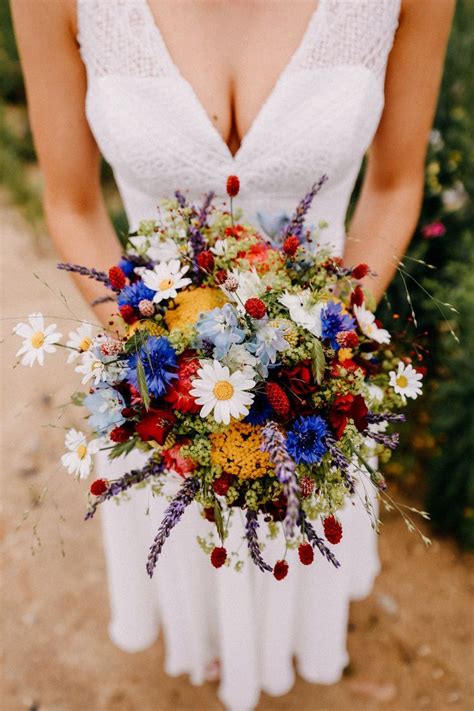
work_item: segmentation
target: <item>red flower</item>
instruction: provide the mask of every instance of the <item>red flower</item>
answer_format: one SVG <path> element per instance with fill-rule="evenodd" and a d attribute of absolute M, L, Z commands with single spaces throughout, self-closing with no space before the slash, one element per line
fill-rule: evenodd
<path fill-rule="evenodd" d="M 90 492 L 95 496 L 99 496 L 106 492 L 108 488 L 108 481 L 104 479 L 99 479 L 92 482 L 90 488 Z"/>
<path fill-rule="evenodd" d="M 176 422 L 176 417 L 171 411 L 162 409 L 150 409 L 135 426 L 136 431 L 143 441 L 155 440 L 159 445 L 163 445 L 167 436 Z"/>
<path fill-rule="evenodd" d="M 110 283 L 113 288 L 118 290 L 122 290 L 126 283 L 126 277 L 122 269 L 118 266 L 112 266 L 109 270 L 108 275 Z"/>
<path fill-rule="evenodd" d="M 245 229 L 242 224 L 237 224 L 232 227 L 233 226 L 226 227 L 224 233 L 226 237 L 234 237 L 238 239 L 242 236 L 242 234 L 245 230 Z"/>
<path fill-rule="evenodd" d="M 266 307 L 264 303 L 261 299 L 257 298 L 249 298 L 245 303 L 245 310 L 252 318 L 257 319 L 262 319 L 266 315 L 267 311 Z"/>
<path fill-rule="evenodd" d="M 303 396 L 316 390 L 317 386 L 314 382 L 311 369 L 311 363 L 309 359 L 303 360 L 292 368 L 284 367 L 281 372 L 281 375 L 289 385 L 291 392 L 298 396 Z"/>
<path fill-rule="evenodd" d="M 268 382 L 265 388 L 265 393 L 270 404 L 277 414 L 284 417 L 289 414 L 290 408 L 290 403 L 288 398 L 281 386 L 276 383 Z"/>
<path fill-rule="evenodd" d="M 214 508 L 212 507 L 206 507 L 208 508 L 204 508 L 204 516 L 206 520 L 212 523 L 216 522 L 215 521 L 215 515 Z"/>
<path fill-rule="evenodd" d="M 122 443 L 127 441 L 130 437 L 131 433 L 129 428 L 125 426 L 117 426 L 110 432 L 109 436 L 112 441 L 118 443 Z"/>
<path fill-rule="evenodd" d="M 214 268 L 214 257 L 211 251 L 205 250 L 198 255 L 197 259 L 197 263 L 200 268 L 208 272 L 212 272 Z"/>
<path fill-rule="evenodd" d="M 341 541 L 342 537 L 342 525 L 332 515 L 325 518 L 323 522 L 324 532 L 325 536 L 329 543 L 333 544 L 337 544 Z"/>
<path fill-rule="evenodd" d="M 268 245 L 261 241 L 251 245 L 247 251 L 243 251 L 239 252 L 237 256 L 242 259 L 246 259 L 253 264 L 264 263 L 266 262 L 269 249 Z"/>
<path fill-rule="evenodd" d="M 219 568 L 223 566 L 226 560 L 227 556 L 227 550 L 223 547 L 215 547 L 211 554 L 211 563 L 215 568 Z"/>
<path fill-rule="evenodd" d="M 283 251 L 286 255 L 291 257 L 294 256 L 300 245 L 300 242 L 297 236 L 291 235 L 286 238 L 283 244 Z"/>
<path fill-rule="evenodd" d="M 164 398 L 168 402 L 177 410 L 184 413 L 197 413 L 200 409 L 194 398 L 190 393 L 192 386 L 192 381 L 200 367 L 199 362 L 192 351 L 186 351 L 178 358 L 178 377 L 172 381 Z"/>
<path fill-rule="evenodd" d="M 362 431 L 366 429 L 368 425 L 367 419 L 368 409 L 362 396 L 359 395 L 355 396 L 349 394 L 341 396 L 337 396 L 332 404 L 328 418 L 337 439 L 341 439 L 349 419 L 353 420 L 358 430 Z"/>
<path fill-rule="evenodd" d="M 283 579 L 287 576 L 289 567 L 286 561 L 280 560 L 276 562 L 273 570 L 273 574 L 275 578 L 279 581 Z"/>
<path fill-rule="evenodd" d="M 422 229 L 422 236 L 426 239 L 431 239 L 441 237 L 446 234 L 446 228 L 443 223 L 438 221 L 424 226 Z"/>
<path fill-rule="evenodd" d="M 215 493 L 220 496 L 225 496 L 232 483 L 233 477 L 231 474 L 224 473 L 215 480 L 212 485 Z"/>
<path fill-rule="evenodd" d="M 356 286 L 354 290 L 351 293 L 350 301 L 352 306 L 356 306 L 354 305 L 361 306 L 364 302 L 364 293 L 361 287 L 360 286 Z"/>
<path fill-rule="evenodd" d="M 308 543 L 300 544 L 298 551 L 299 559 L 303 565 L 309 565 L 313 563 L 314 557 L 314 551 L 312 545 Z"/>
<path fill-rule="evenodd" d="M 227 177 L 226 188 L 228 195 L 232 198 L 237 196 L 239 192 L 240 188 L 240 182 L 238 176 L 234 175 L 231 175 Z"/>
<path fill-rule="evenodd" d="M 122 317 L 127 324 L 132 324 L 138 319 L 135 315 L 133 307 L 128 304 L 123 304 L 125 305 L 120 306 L 119 310 Z"/>
<path fill-rule="evenodd" d="M 369 273 L 370 269 L 368 265 L 364 263 L 360 263 L 352 269 L 351 274 L 354 279 L 359 280 L 364 278 Z"/>
<path fill-rule="evenodd" d="M 169 449 L 162 452 L 162 457 L 165 467 L 183 477 L 192 472 L 196 468 L 196 464 L 191 457 L 186 457 L 181 454 L 181 448 L 186 445 L 190 444 L 190 439 L 184 439 L 179 442 Z"/>

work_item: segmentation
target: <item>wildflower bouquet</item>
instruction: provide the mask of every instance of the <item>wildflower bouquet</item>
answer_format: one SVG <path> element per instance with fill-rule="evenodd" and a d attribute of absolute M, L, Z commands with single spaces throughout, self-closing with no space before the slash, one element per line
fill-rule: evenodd
<path fill-rule="evenodd" d="M 160 206 L 160 219 L 141 222 L 137 232 L 130 235 L 122 260 L 106 273 L 66 263 L 58 267 L 102 281 L 120 314 L 123 328 L 94 335 L 88 323 L 71 333 L 66 345 L 88 392 L 74 394 L 74 403 L 87 409 L 92 439 L 73 429 L 67 433 L 63 465 L 80 479 L 88 476 L 98 449 L 108 449 L 111 459 L 137 449 L 150 452 L 147 465 L 116 480 L 98 479 L 92 483 L 87 518 L 91 518 L 100 504 L 148 481 L 157 494 L 171 477 L 182 483 L 171 501 L 149 552 L 147 570 L 151 577 L 167 536 L 193 500 L 214 529 L 217 544 L 208 548 L 215 568 L 231 562 L 225 543 L 232 513 L 238 508 L 245 513 L 245 532 L 250 557 L 260 570 L 272 572 L 278 580 L 287 575 L 286 560 L 265 562 L 257 531 L 263 517 L 272 526 L 281 521 L 287 546 L 298 547 L 301 564 L 311 564 L 316 550 L 337 567 L 339 563 L 328 544 L 338 544 L 343 533 L 336 515 L 364 478 L 385 496 L 384 476 L 368 463 L 373 453 L 386 460 L 399 437 L 386 429 L 404 417 L 396 411 L 421 392 L 421 376 L 407 359 L 397 357 L 390 346 L 390 335 L 376 319 L 359 281 L 370 271 L 364 263 L 349 268 L 318 244 L 318 230 L 305 228 L 305 216 L 325 177 L 312 187 L 281 231 L 279 245 L 263 236 L 255 227 L 237 222 L 232 203 L 240 188 L 237 176 L 227 178 L 230 210 L 218 210 L 209 194 L 200 209 L 188 203 L 180 192 Z M 14 330 L 25 341 L 19 352 L 24 364 L 43 363 L 43 353 L 54 350 L 61 336 L 37 314 Z M 317 534 L 313 523 L 319 516 L 323 522 L 324 538 Z"/>

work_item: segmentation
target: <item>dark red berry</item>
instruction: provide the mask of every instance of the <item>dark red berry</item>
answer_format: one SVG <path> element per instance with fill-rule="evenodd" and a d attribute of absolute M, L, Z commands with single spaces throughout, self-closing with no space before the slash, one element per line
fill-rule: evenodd
<path fill-rule="evenodd" d="M 368 265 L 364 263 L 360 263 L 352 269 L 351 274 L 354 279 L 359 280 L 364 278 L 369 273 L 370 269 Z"/>
<path fill-rule="evenodd" d="M 290 403 L 288 398 L 281 386 L 276 383 L 270 382 L 266 383 L 265 392 L 270 404 L 277 414 L 281 416 L 286 416 L 290 410 Z"/>
<path fill-rule="evenodd" d="M 212 272 L 214 268 L 214 257 L 211 251 L 205 250 L 198 255 L 197 260 L 198 266 L 205 271 Z"/>
<path fill-rule="evenodd" d="M 126 441 L 130 438 L 130 431 L 125 427 L 121 426 L 117 426 L 110 432 L 109 436 L 112 441 L 116 443 L 122 443 Z"/>
<path fill-rule="evenodd" d="M 267 311 L 266 307 L 264 303 L 261 299 L 257 298 L 249 298 L 245 303 L 245 310 L 252 318 L 257 319 L 262 319 L 266 315 Z"/>
<path fill-rule="evenodd" d="M 283 579 L 287 576 L 289 567 L 285 560 L 277 561 L 274 567 L 273 572 L 274 577 L 279 581 Z"/>
<path fill-rule="evenodd" d="M 108 488 L 108 481 L 104 479 L 99 479 L 92 482 L 90 488 L 90 492 L 95 496 L 99 496 L 106 492 Z"/>
<path fill-rule="evenodd" d="M 226 560 L 227 556 L 227 550 L 223 547 L 215 547 L 211 554 L 211 563 L 215 568 L 219 568 L 223 566 Z"/>
<path fill-rule="evenodd" d="M 224 284 L 228 276 L 228 274 L 226 270 L 222 269 L 216 273 L 215 278 L 216 283 L 220 285 Z"/>
<path fill-rule="evenodd" d="M 299 545 L 298 551 L 299 559 L 303 565 L 309 565 L 313 563 L 314 557 L 314 551 L 312 545 L 308 543 L 304 543 Z"/>
<path fill-rule="evenodd" d="M 339 521 L 336 520 L 332 515 L 325 518 L 323 523 L 324 531 L 325 536 L 329 543 L 334 544 L 338 544 L 341 540 L 343 531 L 342 526 Z"/>
<path fill-rule="evenodd" d="M 286 255 L 291 257 L 294 256 L 300 245 L 299 239 L 295 235 L 291 235 L 286 238 L 283 244 L 283 250 Z"/>
<path fill-rule="evenodd" d="M 122 270 L 119 266 L 112 266 L 109 270 L 108 275 L 110 283 L 113 288 L 118 290 L 122 290 L 126 283 L 126 276 Z"/>
<path fill-rule="evenodd" d="M 232 476 L 224 473 L 214 481 L 212 485 L 214 491 L 217 495 L 224 496 L 227 494 L 228 490 L 231 485 L 232 481 Z"/>
<path fill-rule="evenodd" d="M 119 310 L 122 317 L 127 324 L 133 324 L 137 319 L 133 307 L 127 304 L 121 306 Z"/>
<path fill-rule="evenodd" d="M 238 176 L 230 175 L 227 179 L 226 186 L 227 194 L 232 198 L 237 196 L 239 192 L 240 188 L 240 182 Z"/>

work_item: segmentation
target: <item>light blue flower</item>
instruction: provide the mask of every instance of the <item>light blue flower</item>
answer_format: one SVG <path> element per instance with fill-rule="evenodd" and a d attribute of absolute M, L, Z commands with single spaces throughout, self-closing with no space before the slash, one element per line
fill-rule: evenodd
<path fill-rule="evenodd" d="M 254 354 L 258 360 L 264 375 L 266 375 L 268 370 L 268 366 L 275 363 L 279 352 L 287 350 L 290 346 L 288 342 L 284 337 L 286 330 L 286 326 L 274 326 L 267 320 L 262 320 L 256 330 L 254 340 L 247 345 L 248 350 Z"/>
<path fill-rule="evenodd" d="M 289 216 L 285 211 L 281 211 L 274 213 L 258 211 L 257 214 L 258 221 L 263 230 L 270 239 L 272 246 L 277 247 L 281 247 L 283 233 L 290 220 Z"/>
<path fill-rule="evenodd" d="M 223 307 L 214 309 L 201 315 L 196 326 L 198 334 L 198 340 L 200 345 L 206 342 L 210 343 L 215 346 L 213 356 L 217 359 L 224 357 L 228 352 L 232 344 L 237 344 L 243 342 L 245 335 L 245 331 L 240 327 L 236 310 L 231 304 L 225 304 Z"/>
<path fill-rule="evenodd" d="M 125 406 L 125 402 L 121 394 L 116 390 L 106 385 L 99 385 L 93 392 L 85 397 L 83 404 L 90 411 L 89 421 L 90 425 L 98 432 L 102 434 L 106 433 L 111 428 L 121 425 L 125 420 L 121 413 L 122 410 Z"/>

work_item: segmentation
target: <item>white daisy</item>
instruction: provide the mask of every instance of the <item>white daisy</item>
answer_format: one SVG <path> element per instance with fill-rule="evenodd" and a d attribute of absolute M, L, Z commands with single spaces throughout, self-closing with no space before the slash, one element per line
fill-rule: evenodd
<path fill-rule="evenodd" d="M 422 387 L 421 382 L 423 376 L 415 370 L 411 364 L 406 365 L 401 361 L 399 361 L 397 371 L 392 371 L 389 373 L 390 379 L 390 384 L 393 388 L 395 392 L 405 398 L 407 397 L 415 399 L 422 393 Z"/>
<path fill-rule="evenodd" d="M 97 385 L 101 382 L 105 382 L 108 380 L 109 376 L 106 369 L 106 364 L 99 359 L 93 352 L 91 349 L 82 354 L 82 361 L 80 365 L 76 366 L 75 371 L 76 372 L 82 375 L 82 384 L 86 384 L 89 380 L 93 380 L 95 385 Z"/>
<path fill-rule="evenodd" d="M 93 462 L 92 455 L 96 454 L 100 447 L 99 439 L 95 439 L 87 442 L 85 435 L 81 432 L 71 428 L 67 433 L 65 439 L 65 446 L 69 451 L 61 457 L 61 462 L 68 472 L 80 479 L 86 479 L 89 475 L 93 466 Z"/>
<path fill-rule="evenodd" d="M 321 313 L 327 302 L 320 302 L 314 303 L 312 294 L 310 290 L 304 290 L 296 294 L 291 294 L 287 292 L 279 298 L 279 302 L 287 308 L 290 314 L 291 319 L 298 325 L 304 328 L 318 338 L 321 338 L 322 331 Z"/>
<path fill-rule="evenodd" d="M 353 310 L 359 325 L 360 331 L 370 339 L 381 344 L 388 344 L 391 339 L 390 333 L 385 329 L 378 327 L 375 322 L 375 315 L 370 311 L 364 307 L 355 305 Z"/>
<path fill-rule="evenodd" d="M 81 354 L 87 352 L 91 347 L 93 342 L 92 327 L 90 324 L 81 324 L 77 329 L 69 332 L 66 344 L 67 347 L 72 349 L 67 358 L 67 362 L 70 363 L 76 360 Z"/>
<path fill-rule="evenodd" d="M 63 335 L 55 331 L 56 324 L 45 327 L 43 314 L 39 313 L 33 313 L 28 316 L 29 324 L 21 323 L 17 324 L 13 330 L 15 334 L 24 339 L 21 347 L 16 354 L 17 356 L 24 355 L 20 364 L 32 366 L 37 361 L 40 365 L 44 365 L 44 353 L 52 353 L 56 351 L 54 345 L 58 343 Z"/>
<path fill-rule="evenodd" d="M 229 241 L 226 239 L 218 239 L 215 244 L 210 250 L 214 255 L 219 256 L 225 256 L 229 247 Z"/>
<path fill-rule="evenodd" d="M 252 389 L 256 383 L 248 371 L 236 371 L 231 375 L 228 367 L 222 365 L 215 359 L 214 361 L 201 363 L 202 367 L 197 372 L 198 377 L 193 382 L 193 388 L 189 391 L 196 399 L 197 403 L 201 406 L 200 416 L 204 418 L 212 412 L 216 421 L 228 425 L 232 416 L 237 419 L 248 414 L 250 406 L 254 399 L 254 394 L 247 391 Z"/>
<path fill-rule="evenodd" d="M 173 298 L 177 296 L 177 291 L 191 283 L 191 279 L 187 278 L 183 278 L 185 273 L 189 270 L 189 266 L 181 267 L 180 261 L 176 259 L 156 265 L 152 271 L 144 268 L 134 270 L 140 273 L 143 281 L 147 287 L 156 292 L 152 300 L 157 303 L 165 299 Z"/>

